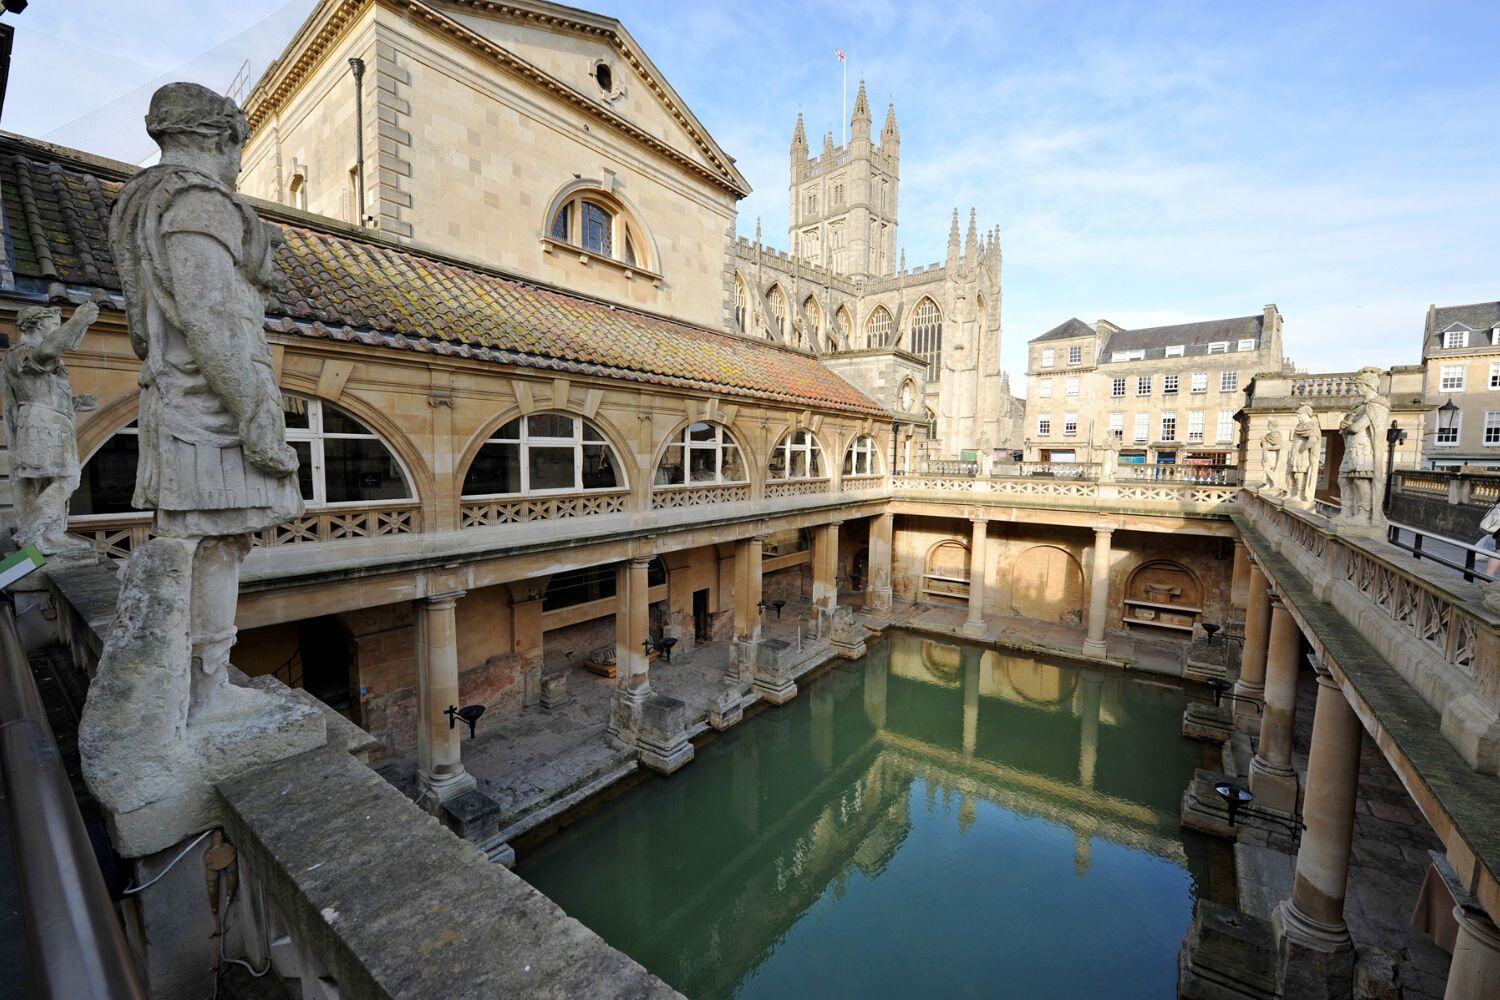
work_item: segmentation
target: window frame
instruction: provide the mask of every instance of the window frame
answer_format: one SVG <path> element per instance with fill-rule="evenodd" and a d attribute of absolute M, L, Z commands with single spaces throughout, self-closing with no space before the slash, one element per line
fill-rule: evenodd
<path fill-rule="evenodd" d="M 937 381 L 940 375 L 942 362 L 944 317 L 941 309 L 931 297 L 924 295 L 913 309 L 908 338 L 911 353 L 919 357 L 927 364 L 927 381 Z"/>
<path fill-rule="evenodd" d="M 1150 397 L 1153 393 L 1154 377 L 1150 375 L 1138 375 L 1136 378 L 1136 397 Z"/>
<path fill-rule="evenodd" d="M 628 491 L 630 487 L 626 469 L 612 441 L 592 422 L 574 413 L 556 410 L 540 410 L 532 413 L 514 415 L 501 423 L 482 441 L 464 470 L 464 479 L 459 483 L 460 501 L 466 501 L 561 496 L 583 493 L 594 494 Z M 518 471 L 520 488 L 517 492 L 472 494 L 464 492 L 464 486 L 484 447 L 492 445 L 518 444 Z M 552 448 L 572 447 L 574 454 L 574 487 L 530 490 L 530 467 L 529 454 L 534 439 L 537 447 Z M 585 445 L 605 447 L 613 463 L 617 481 L 615 485 L 606 487 L 583 487 L 583 449 Z M 571 438 L 540 436 L 533 439 L 530 433 L 530 420 L 535 417 L 565 417 L 573 421 L 574 430 Z M 519 423 L 517 438 L 504 438 L 499 435 L 510 423 Z M 591 427 L 599 437 L 598 441 L 584 438 L 585 427 Z"/>
<path fill-rule="evenodd" d="M 1194 394 L 1206 393 L 1208 390 L 1208 379 L 1209 373 L 1206 371 L 1198 371 L 1191 374 L 1190 387 L 1190 392 Z"/>
<path fill-rule="evenodd" d="M 1039 437 L 1051 437 L 1051 413 L 1038 413 L 1037 424 L 1037 433 Z"/>
<path fill-rule="evenodd" d="M 1434 439 L 1434 447 L 1452 448 L 1458 446 L 1462 437 L 1463 411 L 1459 410 L 1454 416 L 1451 427 L 1446 428 L 1439 426 L 1435 428 Z"/>
<path fill-rule="evenodd" d="M 589 187 L 573 191 L 555 203 L 545 222 L 546 239 L 592 258 L 610 261 L 623 267 L 657 274 L 657 263 L 648 250 L 649 243 L 644 228 L 619 200 L 595 188 Z M 585 217 L 589 207 L 609 218 L 608 250 L 592 248 L 585 244 Z M 564 235 L 559 235 L 558 218 L 563 220 Z"/>
<path fill-rule="evenodd" d="M 1439 371 L 1439 391 L 1446 392 L 1462 392 L 1466 390 L 1467 376 L 1467 365 L 1458 364 L 1456 365 L 1441 365 Z M 1450 379 L 1456 380 L 1450 385 Z"/>
<path fill-rule="evenodd" d="M 1127 379 L 1122 376 L 1112 377 L 1111 388 L 1111 398 L 1124 398 L 1126 395 Z"/>
<path fill-rule="evenodd" d="M 1176 374 L 1164 374 L 1162 391 L 1164 395 L 1173 395 L 1178 394 L 1180 386 L 1180 375 Z"/>
<path fill-rule="evenodd" d="M 310 510 L 364 508 L 419 502 L 412 475 L 399 455 L 384 438 L 351 412 L 318 397 L 284 391 L 283 400 L 298 400 L 307 405 L 308 428 L 286 427 L 286 443 L 308 443 L 312 472 L 314 499 L 304 498 L 304 506 Z M 380 444 L 396 464 L 407 490 L 406 497 L 361 501 L 327 501 L 327 466 L 325 442 L 329 440 L 373 440 Z M 356 424 L 367 429 L 367 433 L 330 432 L 323 429 L 323 412 L 326 405 Z"/>
<path fill-rule="evenodd" d="M 1082 365 L 1082 345 L 1071 345 L 1068 349 L 1068 365 Z"/>
<path fill-rule="evenodd" d="M 1045 348 L 1041 350 L 1040 363 L 1039 367 L 1044 368 L 1051 368 L 1055 367 L 1055 349 L 1051 348 Z"/>
<path fill-rule="evenodd" d="M 1211 355 L 1216 354 L 1229 353 L 1229 341 L 1218 341 L 1216 342 L 1211 342 L 1207 345 L 1206 354 Z"/>
<path fill-rule="evenodd" d="M 659 455 L 652 473 L 652 489 L 681 489 L 747 485 L 750 481 L 749 464 L 744 447 L 740 445 L 728 427 L 714 421 L 694 420 L 684 424 L 672 439 L 667 442 Z M 712 452 L 714 456 L 714 478 L 699 480 L 692 479 L 692 464 L 693 452 Z M 661 483 L 658 478 L 667 459 L 675 447 L 681 449 L 682 482 Z M 725 478 L 723 469 L 726 450 L 731 448 L 738 451 L 744 478 L 736 479 Z M 693 430 L 701 425 L 710 428 L 715 432 L 712 440 L 694 440 L 691 436 Z"/>
<path fill-rule="evenodd" d="M 862 434 L 853 438 L 845 452 L 842 478 L 872 478 L 882 475 L 880 467 L 881 450 L 872 435 Z M 864 459 L 865 471 L 859 471 L 862 457 Z"/>
<path fill-rule="evenodd" d="M 1163 411 L 1160 415 L 1160 422 L 1159 427 L 1160 435 L 1159 440 L 1165 443 L 1177 443 L 1177 416 L 1175 411 Z"/>
<path fill-rule="evenodd" d="M 1038 398 L 1051 398 L 1053 395 L 1053 381 L 1051 377 L 1038 379 Z"/>
<path fill-rule="evenodd" d="M 1444 331 L 1443 338 L 1443 349 L 1466 349 L 1469 345 L 1469 329 L 1449 329 Z"/>
<path fill-rule="evenodd" d="M 894 319 L 890 311 L 882 305 L 877 305 L 866 318 L 865 329 L 866 347 L 877 348 L 890 347 L 894 326 Z"/>
<path fill-rule="evenodd" d="M 773 448 L 768 456 L 766 471 L 766 482 L 818 481 L 830 479 L 830 471 L 824 468 L 823 449 L 815 434 L 809 428 L 800 427 L 787 431 Z M 792 475 L 794 453 L 806 455 L 805 463 L 806 475 Z M 774 473 L 773 463 L 776 452 L 783 452 L 783 473 L 778 475 Z M 815 456 L 820 470 L 816 475 L 811 474 L 812 463 Z M 799 435 L 803 437 L 802 441 L 793 441 Z"/>
<path fill-rule="evenodd" d="M 1236 369 L 1220 372 L 1220 392 L 1233 392 L 1239 390 L 1239 373 Z"/>
<path fill-rule="evenodd" d="M 1079 376 L 1071 375 L 1066 377 L 1065 386 L 1065 395 L 1071 397 L 1077 397 L 1080 393 L 1081 380 Z"/>
<path fill-rule="evenodd" d="M 1076 437 L 1078 433 L 1078 414 L 1075 412 L 1065 412 L 1063 419 L 1063 437 Z"/>

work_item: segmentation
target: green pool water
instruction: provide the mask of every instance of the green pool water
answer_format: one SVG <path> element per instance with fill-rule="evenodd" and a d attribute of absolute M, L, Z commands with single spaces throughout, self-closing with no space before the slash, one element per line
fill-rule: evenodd
<path fill-rule="evenodd" d="M 644 782 L 522 855 L 517 871 L 571 914 L 689 997 L 860 997 L 1173 998 L 1177 950 L 1208 868 L 1202 842 L 1177 827 L 1178 804 L 1199 753 L 1179 732 L 1183 691 L 1126 677 L 900 634 L 873 644 L 868 657 L 814 679 L 788 705 L 764 711 L 698 751 L 697 759 L 675 776 Z"/>

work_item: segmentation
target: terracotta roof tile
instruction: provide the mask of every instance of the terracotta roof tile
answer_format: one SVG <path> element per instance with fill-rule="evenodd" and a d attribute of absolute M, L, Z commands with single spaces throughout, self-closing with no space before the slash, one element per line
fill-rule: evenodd
<path fill-rule="evenodd" d="M 285 279 L 268 302 L 268 328 L 398 349 L 430 349 L 498 362 L 759 398 L 791 405 L 880 415 L 886 411 L 815 359 L 801 353 L 605 303 L 469 265 L 384 243 L 280 222 L 286 238 L 277 258 Z M 121 182 L 51 158 L 47 149 L 8 139 L 0 150 L 0 185 L 9 247 L 5 262 L 17 276 L 116 290 L 120 284 L 106 240 L 108 214 Z"/>

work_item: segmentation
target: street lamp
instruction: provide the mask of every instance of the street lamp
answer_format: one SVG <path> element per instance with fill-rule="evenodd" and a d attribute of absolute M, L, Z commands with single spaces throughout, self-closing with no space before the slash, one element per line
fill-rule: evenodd
<path fill-rule="evenodd" d="M 1386 441 L 1388 449 L 1383 504 L 1383 511 L 1388 514 L 1392 490 L 1394 459 L 1394 452 L 1398 444 L 1404 443 L 1407 438 L 1407 432 L 1399 427 L 1398 422 L 1393 419 L 1386 432 Z M 1453 412 L 1457 412 L 1458 408 L 1452 405 L 1451 398 L 1444 406 L 1439 408 L 1440 413 L 1446 408 L 1451 407 Z"/>
<path fill-rule="evenodd" d="M 1456 431 L 1457 422 L 1461 411 L 1459 407 L 1454 404 L 1450 396 L 1436 411 L 1438 415 L 1437 432 L 1437 440 L 1446 437 L 1448 432 Z M 1453 443 L 1457 444 L 1456 433 L 1453 438 Z"/>

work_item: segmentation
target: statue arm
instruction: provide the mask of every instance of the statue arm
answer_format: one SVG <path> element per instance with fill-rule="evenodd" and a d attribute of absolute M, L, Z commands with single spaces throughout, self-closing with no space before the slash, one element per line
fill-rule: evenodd
<path fill-rule="evenodd" d="M 99 307 L 91 301 L 78 306 L 71 317 L 57 328 L 43 337 L 35 352 L 37 357 L 49 360 L 59 357 L 64 353 L 76 349 L 82 341 L 90 325 L 99 317 Z"/>
<path fill-rule="evenodd" d="M 168 236 L 168 251 L 179 322 L 194 359 L 212 391 L 219 397 L 236 420 L 247 461 L 270 474 L 283 475 L 296 471 L 298 463 L 295 453 L 285 442 L 285 432 L 280 413 L 280 394 L 269 366 L 257 363 L 251 356 L 253 340 L 244 333 L 244 318 L 238 314 L 234 297 L 225 292 L 241 282 L 229 249 L 217 238 L 202 232 L 178 231 Z"/>

